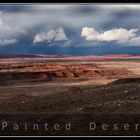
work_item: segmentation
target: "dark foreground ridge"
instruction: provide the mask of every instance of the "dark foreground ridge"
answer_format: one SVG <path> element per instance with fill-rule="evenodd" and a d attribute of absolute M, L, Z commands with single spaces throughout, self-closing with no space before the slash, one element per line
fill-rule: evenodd
<path fill-rule="evenodd" d="M 122 78 L 124 79 L 119 79 L 109 84 L 109 85 L 112 84 L 123 84 L 136 83 L 140 83 L 140 78 Z"/>
<path fill-rule="evenodd" d="M 89 114 L 106 114 L 110 113 L 112 114 L 119 113 L 134 114 L 132 113 L 140 114 L 140 82 L 139 78 L 133 78 L 131 82 L 126 83 L 126 79 L 122 79 L 121 81 L 125 80 L 122 84 L 115 84 L 116 82 L 118 83 L 119 80 L 110 84 L 94 87 L 96 86 L 84 87 L 78 88 L 78 86 L 74 88 L 65 87 L 61 87 L 63 88 L 63 92 L 61 91 L 56 93 L 50 94 L 45 94 L 45 90 L 49 87 L 43 87 L 33 86 L 35 87 L 14 88 L 12 93 L 8 95 L 6 91 L 12 91 L 12 87 L 8 88 L 1 88 L 1 92 L 7 97 L 0 99 L 0 112 L 1 114 L 5 114 L 8 112 L 13 114 L 14 113 L 18 114 L 19 113 L 21 114 L 26 112 L 28 114 L 44 113 L 51 114 Z M 44 94 L 39 94 L 35 96 L 31 96 L 35 93 L 39 91 L 43 93 Z M 58 90 L 58 88 L 53 88 L 53 90 Z"/>
<path fill-rule="evenodd" d="M 72 91 L 68 90 L 62 93 L 51 94 L 42 96 L 33 96 L 25 94 L 16 94 L 6 99 L 0 99 L 0 114 L 6 114 L 4 115 L 0 115 L 1 123 L 3 120 L 9 124 L 5 131 L 0 129 L 0 135 L 46 135 L 62 135 L 66 136 L 77 135 L 96 135 L 94 136 L 103 135 L 139 135 L 140 127 L 137 128 L 137 124 L 140 124 L 140 119 L 139 121 L 140 113 L 140 78 L 127 78 L 118 80 L 110 84 L 104 86 L 94 87 L 79 89 L 77 88 Z M 15 131 L 13 127 L 13 123 L 22 123 L 26 122 L 29 126 L 28 131 L 24 129 L 24 125 L 19 127 L 19 131 Z M 70 122 L 74 124 L 71 130 L 66 130 L 64 126 Z M 54 124 L 59 123 L 61 126 L 60 131 L 54 130 Z M 39 124 L 39 130 L 33 130 L 32 124 Z M 35 88 L 28 88 L 28 91 L 33 92 L 42 89 Z M 44 130 L 44 124 L 46 121 L 49 125 L 49 130 Z M 107 124 L 108 126 L 106 131 L 102 129 L 102 124 Z M 124 124 L 128 124 L 130 128 L 129 130 L 124 130 Z M 116 129 L 113 124 L 118 124 L 118 130 L 115 131 L 112 129 Z M 23 91 L 27 91 L 27 88 L 19 88 L 20 92 Z M 92 130 L 89 130 L 90 122 L 92 122 Z M 124 84 L 116 84 L 119 80 Z M 96 128 L 94 131 L 94 126 L 96 123 Z M 11 90 L 10 88 L 5 90 Z M 10 115 L 5 115 L 8 113 Z M 134 129 L 139 129 L 137 131 Z"/>

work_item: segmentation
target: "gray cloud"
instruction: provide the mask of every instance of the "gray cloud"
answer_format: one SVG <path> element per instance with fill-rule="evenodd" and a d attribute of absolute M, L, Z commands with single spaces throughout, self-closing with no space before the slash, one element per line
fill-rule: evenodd
<path fill-rule="evenodd" d="M 8 24 L 1 20 L 0 21 L 0 45 L 7 45 L 16 43 L 18 38 L 19 37 L 23 35 L 26 35 L 27 33 L 25 30 L 19 27 L 12 27 L 8 25 Z"/>
<path fill-rule="evenodd" d="M 5 45 L 9 45 L 17 43 L 17 40 L 15 39 L 3 39 L 5 40 L 0 40 L 0 45 L 5 46 Z"/>

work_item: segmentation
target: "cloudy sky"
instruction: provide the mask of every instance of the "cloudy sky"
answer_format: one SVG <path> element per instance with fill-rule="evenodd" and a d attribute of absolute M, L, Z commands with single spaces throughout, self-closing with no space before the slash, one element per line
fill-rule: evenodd
<path fill-rule="evenodd" d="M 42 5 L 21 5 L 0 5 L 0 53 L 5 53 L 26 54 L 30 53 L 31 54 L 48 54 L 83 55 L 91 55 L 114 54 L 122 53 L 129 54 L 140 54 L 140 5 L 117 5 L 107 4 L 103 5 L 87 4 L 75 4 L 68 5 L 64 4 L 48 5 L 50 4 Z"/>

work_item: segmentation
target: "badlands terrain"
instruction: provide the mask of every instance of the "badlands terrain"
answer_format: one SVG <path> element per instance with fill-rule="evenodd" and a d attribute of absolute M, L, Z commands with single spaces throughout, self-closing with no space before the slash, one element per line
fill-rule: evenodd
<path fill-rule="evenodd" d="M 14 114 L 12 113 L 20 114 L 24 113 L 29 114 L 45 113 L 52 114 L 64 114 L 68 113 L 72 114 L 83 113 L 109 113 L 107 112 L 116 113 L 140 113 L 140 104 L 139 100 L 140 94 L 140 56 L 134 56 L 123 54 L 121 55 L 88 56 L 75 56 L 53 55 L 0 55 L 0 113 L 3 114 Z"/>
<path fill-rule="evenodd" d="M 140 116 L 133 117 L 140 114 L 140 56 L 133 56 L 125 54 L 115 55 L 93 56 L 76 56 L 54 55 L 8 55 L 0 55 L 0 113 L 7 116 L 0 116 L 1 119 L 10 119 L 11 122 L 19 120 L 32 121 L 37 117 L 37 120 L 46 121 L 46 117 L 48 118 L 48 122 L 53 122 L 55 121 L 64 123 L 69 120 L 75 120 L 78 126 L 73 131 L 68 133 L 64 130 L 57 132 L 51 131 L 47 133 L 41 130 L 38 133 L 29 131 L 25 133 L 22 131 L 18 134 L 10 130 L 6 132 L 0 131 L 0 135 L 115 135 L 110 130 L 109 134 L 98 131 L 94 133 L 94 134 L 85 130 L 87 121 L 93 119 L 98 119 L 99 122 L 107 120 L 108 122 L 115 120 L 118 122 L 132 118 L 131 123 L 137 120 L 136 118 Z M 116 135 L 140 135 L 138 133 L 123 133 L 123 131 L 117 131 Z M 63 116 L 54 116 L 61 114 Z M 11 115 L 17 115 L 15 116 L 9 116 Z"/>

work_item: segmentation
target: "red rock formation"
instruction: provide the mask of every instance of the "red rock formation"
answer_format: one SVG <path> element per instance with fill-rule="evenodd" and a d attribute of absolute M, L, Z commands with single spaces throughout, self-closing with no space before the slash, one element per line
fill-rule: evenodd
<path fill-rule="evenodd" d="M 95 70 L 85 70 L 77 71 L 78 75 L 81 76 L 92 76 L 90 77 L 95 76 L 106 76 L 121 75 L 127 75 L 132 73 L 124 69 L 114 69 L 110 70 L 106 69 L 97 69 Z"/>
<path fill-rule="evenodd" d="M 0 75 L 0 83 L 3 83 L 7 81 L 18 80 L 31 80 L 35 81 L 33 80 L 40 81 L 49 81 L 54 79 L 52 78 L 66 78 L 83 77 L 88 77 L 105 76 L 110 76 L 127 75 L 132 73 L 124 69 L 117 69 L 113 70 L 115 69 L 110 70 L 104 69 L 88 70 L 77 70 L 73 71 L 69 69 L 67 69 L 65 70 L 48 71 L 44 72 L 1 72 Z"/>
<path fill-rule="evenodd" d="M 51 72 L 54 74 L 54 78 L 74 78 L 75 76 L 74 72 L 69 70 L 65 71 L 67 70 L 63 71 L 59 71 Z"/>

